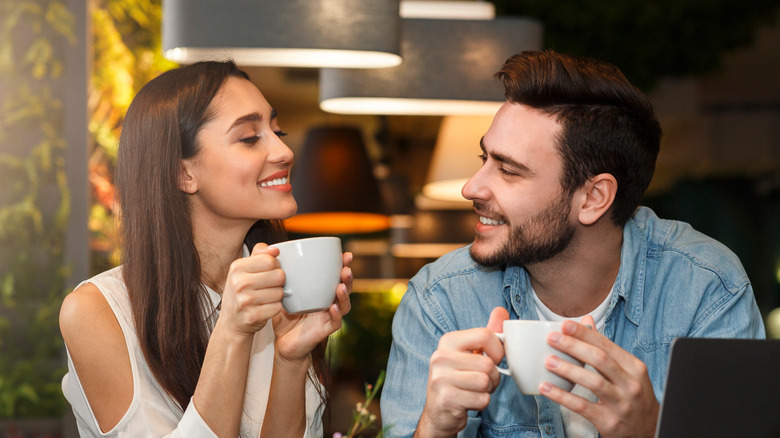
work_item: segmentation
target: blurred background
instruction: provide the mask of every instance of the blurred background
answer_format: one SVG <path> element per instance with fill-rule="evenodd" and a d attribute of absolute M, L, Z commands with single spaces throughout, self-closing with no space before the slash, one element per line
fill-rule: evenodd
<path fill-rule="evenodd" d="M 278 113 L 285 141 L 297 154 L 293 182 L 301 213 L 286 223 L 291 236 L 338 235 L 355 256 L 353 308 L 342 329 L 329 341 L 333 374 L 329 431 L 347 431 L 355 403 L 365 401 L 364 384 L 373 383 L 387 364 L 392 316 L 409 279 L 426 263 L 471 241 L 475 218 L 458 190 L 480 164 L 478 143 L 502 99 L 500 86 L 491 77 L 506 57 L 521 50 L 546 48 L 603 59 L 617 65 L 629 79 L 651 97 L 665 133 L 654 177 L 644 202 L 662 217 L 680 220 L 724 243 L 740 257 L 750 278 L 771 338 L 780 338 L 780 129 L 780 1 L 670 0 L 615 2 L 607 0 L 387 1 L 237 1 L 233 2 L 137 0 L 0 0 L 0 434 L 7 436 L 75 436 L 72 419 L 59 387 L 65 370 L 64 349 L 56 323 L 61 299 L 80 281 L 120 263 L 121 248 L 115 243 L 113 173 L 123 116 L 138 88 L 163 71 L 202 58 L 235 58 Z M 384 56 L 357 67 L 340 62 L 343 53 L 276 53 L 312 43 L 319 49 L 374 51 Z M 375 433 L 382 419 L 366 432 Z M 370 406 L 378 416 L 378 401 Z"/>

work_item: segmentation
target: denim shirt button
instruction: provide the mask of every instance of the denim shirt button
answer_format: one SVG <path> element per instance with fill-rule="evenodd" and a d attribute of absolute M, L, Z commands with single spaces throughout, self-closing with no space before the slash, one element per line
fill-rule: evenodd
<path fill-rule="evenodd" d="M 545 428 L 545 430 L 546 434 L 551 435 L 552 433 L 552 427 L 549 425 L 548 424 Z"/>
<path fill-rule="evenodd" d="M 521 300 L 521 298 L 519 294 L 516 294 L 515 297 L 515 301 L 519 303 Z"/>

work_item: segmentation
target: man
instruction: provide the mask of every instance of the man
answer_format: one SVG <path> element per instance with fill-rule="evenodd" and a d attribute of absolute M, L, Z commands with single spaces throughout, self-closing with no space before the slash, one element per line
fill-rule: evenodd
<path fill-rule="evenodd" d="M 411 281 L 393 321 L 393 341 L 382 399 L 383 424 L 391 426 L 389 435 L 428 437 L 463 436 L 572 437 L 654 436 L 671 341 L 678 336 L 765 338 L 763 325 L 747 275 L 735 255 L 722 245 L 681 222 L 662 220 L 638 203 L 651 180 L 660 143 L 661 130 L 648 99 L 629 83 L 618 69 L 604 62 L 549 52 L 524 52 L 510 58 L 496 76 L 504 82 L 506 100 L 481 142 L 483 166 L 461 189 L 479 216 L 474 243 L 425 266 Z M 522 395 L 511 378 L 501 378 L 495 368 L 505 354 L 496 334 L 506 318 L 565 320 L 561 333 L 550 334 L 548 344 L 585 362 L 585 367 L 573 366 L 550 355 L 544 366 L 576 384 L 571 393 L 544 382 L 539 396 Z"/>

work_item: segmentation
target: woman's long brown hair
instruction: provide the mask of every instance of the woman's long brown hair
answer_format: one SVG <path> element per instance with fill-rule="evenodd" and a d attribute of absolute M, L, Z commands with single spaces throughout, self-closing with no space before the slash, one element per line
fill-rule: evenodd
<path fill-rule="evenodd" d="M 232 61 L 220 62 L 208 61 L 165 72 L 145 85 L 133 100 L 125 118 L 120 140 L 115 181 L 121 213 L 121 234 L 123 246 L 123 276 L 129 295 L 138 338 L 147 362 L 156 379 L 183 411 L 186 407 L 197 385 L 211 329 L 206 325 L 208 294 L 201 282 L 201 266 L 194 239 L 187 195 L 180 191 L 178 182 L 182 160 L 196 156 L 200 150 L 197 137 L 201 127 L 215 115 L 210 103 L 228 77 L 249 78 Z M 245 241 L 250 249 L 258 242 L 274 243 L 286 239 L 281 221 L 260 220 L 251 228 Z M 312 353 L 315 372 L 324 377 L 324 355 L 319 347 Z"/>

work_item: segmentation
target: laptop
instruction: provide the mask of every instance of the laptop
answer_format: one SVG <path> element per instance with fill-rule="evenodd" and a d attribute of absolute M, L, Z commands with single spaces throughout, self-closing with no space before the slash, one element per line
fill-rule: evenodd
<path fill-rule="evenodd" d="M 763 437 L 780 438 L 780 340 L 677 338 L 672 343 L 663 399 L 655 438 L 728 437 Z"/>

